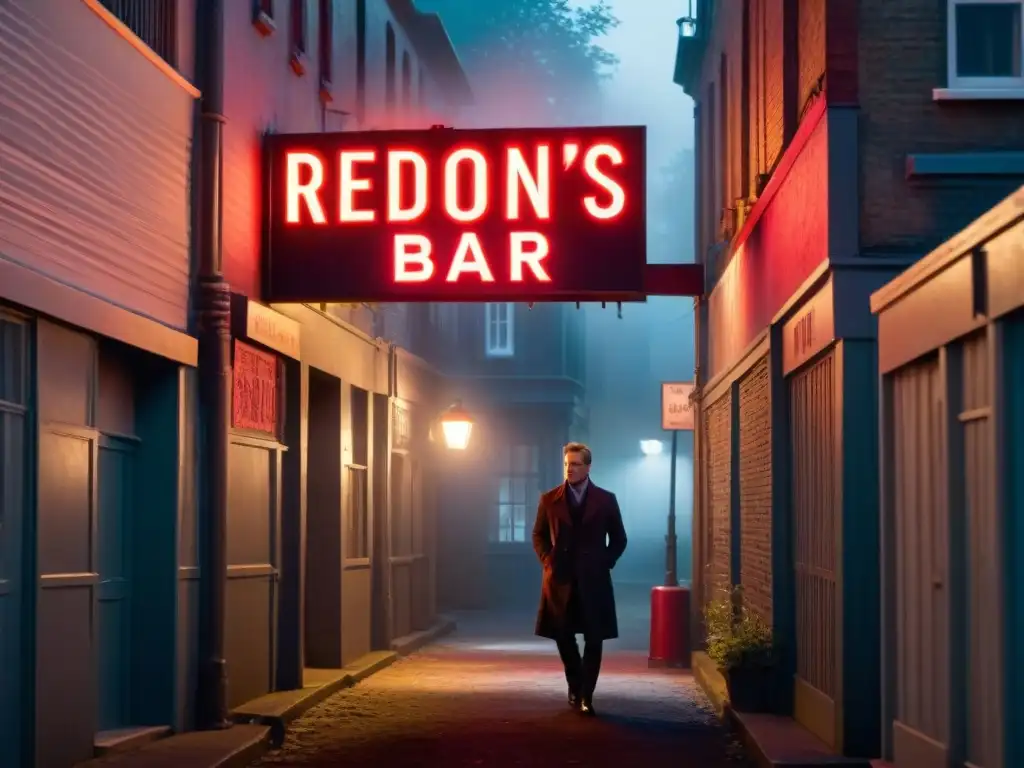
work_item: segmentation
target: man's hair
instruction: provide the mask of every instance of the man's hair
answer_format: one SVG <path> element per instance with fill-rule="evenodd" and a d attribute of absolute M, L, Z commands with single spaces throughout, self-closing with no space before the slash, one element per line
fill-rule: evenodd
<path fill-rule="evenodd" d="M 563 457 L 571 453 L 577 453 L 581 454 L 583 464 L 588 466 L 591 465 L 592 459 L 592 454 L 591 450 L 586 444 L 579 442 L 569 442 L 563 448 Z"/>

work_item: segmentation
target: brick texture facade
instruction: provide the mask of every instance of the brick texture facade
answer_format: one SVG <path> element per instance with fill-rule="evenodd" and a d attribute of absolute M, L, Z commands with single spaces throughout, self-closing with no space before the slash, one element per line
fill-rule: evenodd
<path fill-rule="evenodd" d="M 739 490 L 741 514 L 740 533 L 740 573 L 746 605 L 766 619 L 771 618 L 772 604 L 772 561 L 771 557 L 772 535 L 771 395 L 768 359 L 764 357 L 746 374 L 739 384 Z"/>
<path fill-rule="evenodd" d="M 861 205 L 861 246 L 866 250 L 922 254 L 931 250 L 1021 185 L 1020 177 L 982 178 L 975 176 L 917 181 L 905 179 L 908 153 L 981 152 L 1024 149 L 1024 100 L 934 100 L 933 89 L 947 87 L 947 28 L 946 3 L 933 0 L 860 0 L 859 24 Z"/>
<path fill-rule="evenodd" d="M 726 393 L 706 409 L 706 434 L 708 442 L 708 475 L 710 510 L 710 545 L 708 555 L 710 574 L 708 582 L 709 596 L 713 599 L 721 597 L 720 591 L 731 588 L 731 486 L 732 426 L 731 421 L 732 402 L 731 395 Z"/>

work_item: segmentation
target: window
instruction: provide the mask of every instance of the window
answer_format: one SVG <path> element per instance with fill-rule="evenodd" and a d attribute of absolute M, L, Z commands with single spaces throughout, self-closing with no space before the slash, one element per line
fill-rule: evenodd
<path fill-rule="evenodd" d="M 386 44 L 385 95 L 386 105 L 389 112 L 394 108 L 396 100 L 396 70 L 397 58 L 395 33 L 390 23 L 386 23 Z"/>
<path fill-rule="evenodd" d="M 403 108 L 407 110 L 413 105 L 411 60 L 407 51 L 403 51 L 402 58 L 402 100 Z"/>
<path fill-rule="evenodd" d="M 369 520 L 367 470 L 365 466 L 348 465 L 346 469 L 347 473 L 347 525 L 344 533 L 345 551 L 345 558 L 351 560 L 365 559 L 370 557 Z"/>
<path fill-rule="evenodd" d="M 719 136 L 717 180 L 720 197 L 720 214 L 730 207 L 730 183 L 731 179 L 730 168 L 731 157 L 730 152 L 729 132 L 730 128 L 729 99 L 729 73 L 727 56 L 723 53 L 720 58 L 719 67 L 719 105 L 720 113 L 718 130 Z"/>
<path fill-rule="evenodd" d="M 413 526 L 412 507 L 414 496 L 411 484 L 411 469 L 406 455 L 396 451 L 392 451 L 390 515 L 391 534 L 390 551 L 393 556 L 406 556 L 414 554 L 412 530 Z"/>
<path fill-rule="evenodd" d="M 486 303 L 485 308 L 485 351 L 488 357 L 511 357 L 514 353 L 514 303 Z"/>
<path fill-rule="evenodd" d="M 262 18 L 264 22 L 270 22 L 270 30 L 273 31 L 273 0 L 256 0 L 253 4 L 253 21 L 258 24 Z"/>
<path fill-rule="evenodd" d="M 370 392 L 352 385 L 349 396 L 351 441 L 351 454 L 350 463 L 346 465 L 345 508 L 343 512 L 345 524 L 343 535 L 344 554 L 346 559 L 357 560 L 370 558 L 370 524 L 368 500 L 368 467 L 370 460 Z"/>
<path fill-rule="evenodd" d="M 167 63 L 174 67 L 178 61 L 178 10 L 176 0 L 101 0 L 101 4 Z"/>
<path fill-rule="evenodd" d="M 947 49 L 948 61 L 948 84 L 950 88 L 968 90 L 1019 89 L 1024 93 L 1024 68 L 1021 63 L 1024 49 L 1024 0 L 949 0 Z"/>
<path fill-rule="evenodd" d="M 366 69 L 366 0 L 357 0 L 356 9 L 356 82 L 357 116 L 361 123 L 365 119 L 367 74 Z"/>
<path fill-rule="evenodd" d="M 306 42 L 306 0 L 291 0 L 290 14 L 291 34 L 291 52 L 293 59 L 304 57 L 307 51 Z"/>
<path fill-rule="evenodd" d="M 505 474 L 499 478 L 495 519 L 491 539 L 497 542 L 526 542 L 528 537 L 527 530 L 532 528 L 531 512 L 535 511 L 540 490 L 539 453 L 538 446 L 516 445 L 504 449 L 498 458 L 498 467 L 505 467 Z"/>
<path fill-rule="evenodd" d="M 319 0 L 319 48 L 318 52 L 321 83 L 321 88 L 329 90 L 332 80 L 333 46 L 333 0 Z"/>

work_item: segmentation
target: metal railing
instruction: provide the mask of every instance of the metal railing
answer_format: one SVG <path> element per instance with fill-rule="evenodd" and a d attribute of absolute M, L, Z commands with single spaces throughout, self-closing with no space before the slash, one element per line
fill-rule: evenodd
<path fill-rule="evenodd" d="M 178 67 L 177 0 L 101 0 L 102 5 L 112 13 L 157 54 L 173 67 Z"/>

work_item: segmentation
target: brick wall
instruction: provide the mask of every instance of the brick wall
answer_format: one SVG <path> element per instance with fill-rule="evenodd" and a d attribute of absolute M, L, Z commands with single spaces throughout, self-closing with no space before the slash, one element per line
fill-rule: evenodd
<path fill-rule="evenodd" d="M 739 488 L 741 515 L 740 533 L 741 541 L 740 567 L 745 603 L 767 620 L 771 617 L 772 607 L 771 515 L 772 511 L 771 416 L 771 399 L 768 361 L 766 356 L 746 374 L 739 384 Z"/>
<path fill-rule="evenodd" d="M 1020 179 L 995 180 L 958 178 L 917 182 L 904 179 L 907 153 L 1008 150 L 1024 151 L 1024 101 L 934 101 L 931 90 L 947 86 L 947 36 L 946 3 L 933 0 L 861 0 L 859 19 L 860 43 L 859 47 L 862 217 L 861 238 L 863 248 L 893 251 L 926 252 L 963 227 L 1020 184 Z"/>
<path fill-rule="evenodd" d="M 709 597 L 715 599 L 720 596 L 716 592 L 731 586 L 731 396 L 727 392 L 706 409 L 706 434 L 708 442 L 707 482 L 709 487 L 709 531 L 710 545 L 708 555 L 710 570 L 708 583 Z"/>
<path fill-rule="evenodd" d="M 335 3 L 333 14 L 332 111 L 326 111 L 321 101 L 318 69 L 319 17 L 316 4 L 306 4 L 307 72 L 299 77 L 289 66 L 290 43 L 288 3 L 275 3 L 276 31 L 264 38 L 253 28 L 251 2 L 230 2 L 225 5 L 224 109 L 227 120 L 224 129 L 224 160 L 223 255 L 225 276 L 235 290 L 258 299 L 261 289 L 261 137 L 265 131 L 293 133 L 348 130 L 358 126 L 354 118 L 346 121 L 336 110 L 357 112 L 356 56 L 357 42 L 356 3 Z M 397 61 L 401 62 L 404 53 L 409 52 L 414 73 L 421 66 L 411 41 L 383 0 L 367 2 L 366 37 L 366 127 L 421 125 L 423 121 L 416 108 L 408 110 L 399 106 L 389 109 L 385 99 L 386 27 L 390 23 L 395 32 Z M 401 95 L 401 75 L 396 84 Z"/>
<path fill-rule="evenodd" d="M 770 166 L 765 143 L 766 91 L 765 73 L 772 69 L 781 68 L 782 45 L 768 45 L 764 22 L 767 4 L 764 0 L 753 0 L 749 5 L 749 90 L 749 122 L 743 129 L 747 131 L 750 150 L 750 166 L 747 170 L 749 177 L 749 190 L 755 190 L 757 176 L 768 171 Z M 777 61 L 771 60 L 770 56 L 779 56 Z"/>
<path fill-rule="evenodd" d="M 762 12 L 761 29 L 764 44 L 763 57 L 760 66 L 763 83 L 763 121 L 758 143 L 762 146 L 763 173 L 774 166 L 784 149 L 785 141 L 785 103 L 783 67 L 784 53 L 784 0 L 757 0 Z"/>
<path fill-rule="evenodd" d="M 825 39 L 826 3 L 821 0 L 799 0 L 798 20 L 799 30 L 798 63 L 798 96 L 797 103 L 798 109 L 802 109 L 809 99 L 825 69 Z"/>

